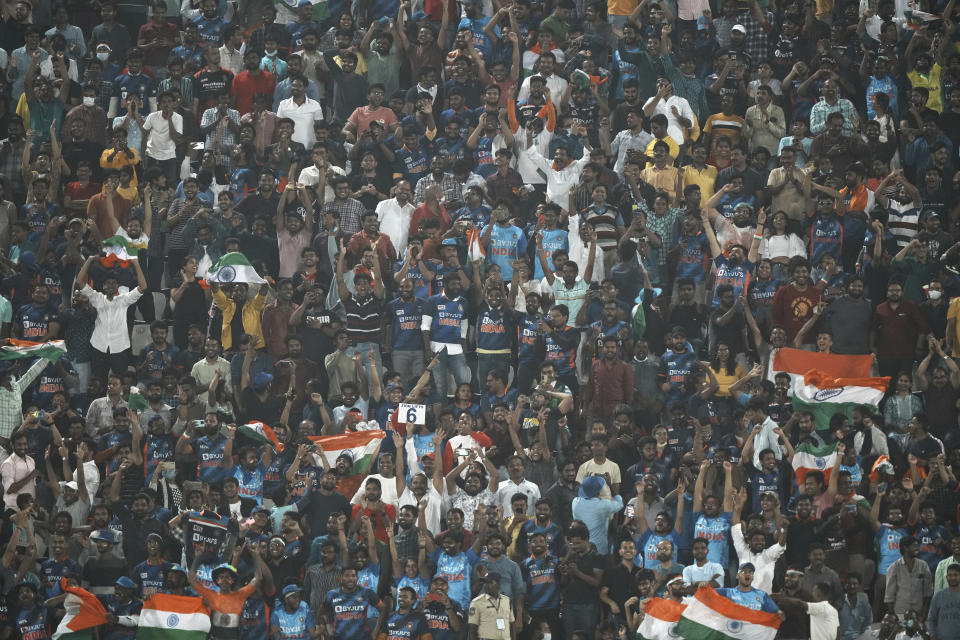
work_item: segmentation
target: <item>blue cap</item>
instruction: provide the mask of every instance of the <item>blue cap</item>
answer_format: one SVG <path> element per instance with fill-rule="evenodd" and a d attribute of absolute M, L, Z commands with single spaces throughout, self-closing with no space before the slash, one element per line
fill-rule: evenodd
<path fill-rule="evenodd" d="M 442 240 L 441 245 L 446 246 L 457 246 L 457 240 L 454 238 L 446 238 Z"/>
<path fill-rule="evenodd" d="M 289 584 L 284 587 L 281 594 L 285 597 L 291 594 L 295 593 L 299 594 L 301 590 L 299 586 L 295 584 Z"/>
<path fill-rule="evenodd" d="M 261 390 L 265 388 L 274 380 L 274 376 L 272 374 L 265 372 L 260 372 L 253 377 L 252 384 L 255 389 L 259 389 Z"/>
<path fill-rule="evenodd" d="M 122 576 L 116 580 L 115 585 L 116 586 L 131 589 L 136 589 L 136 585 L 128 576 Z"/>
<path fill-rule="evenodd" d="M 417 22 L 428 19 L 429 16 L 421 10 L 414 12 L 411 18 L 412 22 Z"/>
<path fill-rule="evenodd" d="M 227 571 L 233 573 L 235 576 L 237 573 L 237 569 L 233 565 L 226 563 L 222 563 L 214 568 L 211 573 L 211 577 L 215 578 L 217 574 L 223 571 Z"/>
<path fill-rule="evenodd" d="M 170 573 L 177 572 L 181 573 L 185 576 L 188 574 L 185 568 L 178 564 L 173 564 L 165 570 L 168 574 Z"/>
<path fill-rule="evenodd" d="M 300 0 L 298 3 L 298 8 L 306 6 L 311 6 L 313 3 L 309 0 Z"/>
<path fill-rule="evenodd" d="M 256 514 L 259 513 L 269 513 L 269 510 L 261 506 L 258 506 L 253 508 L 251 512 L 251 516 Z"/>
<path fill-rule="evenodd" d="M 115 532 L 110 529 L 102 529 L 95 531 L 91 536 L 92 541 L 103 541 L 112 544 L 116 544 L 117 540 Z"/>
<path fill-rule="evenodd" d="M 747 562 L 742 564 L 741 564 L 738 571 L 743 571 L 747 570 L 748 571 L 755 572 L 755 567 L 753 563 Z"/>

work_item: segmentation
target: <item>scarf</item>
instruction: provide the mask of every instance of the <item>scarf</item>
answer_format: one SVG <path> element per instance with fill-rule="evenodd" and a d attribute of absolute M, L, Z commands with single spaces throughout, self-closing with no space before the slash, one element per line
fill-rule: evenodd
<path fill-rule="evenodd" d="M 552 166 L 553 170 L 558 172 L 563 170 L 571 164 L 572 164 L 573 160 L 572 159 L 567 161 L 564 165 L 561 166 L 560 167 L 556 161 L 553 161 Z"/>

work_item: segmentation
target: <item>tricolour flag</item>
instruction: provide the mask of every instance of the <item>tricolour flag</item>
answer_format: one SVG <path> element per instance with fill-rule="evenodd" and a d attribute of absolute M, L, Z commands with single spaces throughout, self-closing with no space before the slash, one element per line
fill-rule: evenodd
<path fill-rule="evenodd" d="M 874 408 L 878 407 L 890 382 L 890 377 L 834 378 L 817 370 L 807 371 L 802 379 L 798 377 L 793 378 L 793 394 L 792 403 L 795 411 L 809 411 L 813 413 L 817 429 L 828 429 L 831 416 L 839 412 L 851 418 L 855 406 L 866 405 Z"/>
<path fill-rule="evenodd" d="M 642 640 L 670 640 L 677 637 L 674 633 L 674 627 L 680 619 L 686 605 L 682 603 L 657 597 L 650 600 L 646 605 L 644 617 L 637 631 L 637 639 Z"/>
<path fill-rule="evenodd" d="M 309 436 L 311 441 L 321 446 L 328 462 L 330 467 L 335 466 L 337 460 L 343 453 L 348 453 L 352 460 L 352 467 L 348 476 L 340 478 L 337 489 L 341 493 L 348 496 L 354 495 L 367 474 L 374 461 L 373 457 L 385 435 L 384 431 L 376 430 L 345 433 L 331 436 Z"/>
<path fill-rule="evenodd" d="M 773 381 L 775 373 L 782 373 L 790 374 L 794 411 L 812 411 L 816 419 L 815 423 L 817 430 L 826 430 L 829 426 L 829 418 L 838 410 L 851 417 L 852 403 L 838 408 L 838 399 L 843 400 L 833 387 L 825 393 L 817 393 L 824 388 L 805 388 L 813 383 L 806 380 L 807 373 L 818 372 L 818 379 L 858 379 L 869 378 L 873 361 L 871 356 L 828 354 L 791 348 L 779 348 L 771 360 L 768 375 L 769 379 Z M 848 394 L 846 398 L 856 397 Z"/>
<path fill-rule="evenodd" d="M 43 357 L 55 363 L 62 356 L 66 354 L 67 349 L 63 340 L 57 340 L 46 342 L 32 342 L 10 338 L 5 346 L 0 347 L 0 360 L 31 359 Z"/>
<path fill-rule="evenodd" d="M 89 633 L 79 633 L 84 631 L 107 623 L 106 609 L 96 596 L 80 587 L 68 586 L 66 579 L 61 579 L 61 587 L 67 595 L 63 603 L 66 613 L 52 636 L 53 640 L 68 639 L 74 637 L 89 637 Z"/>
<path fill-rule="evenodd" d="M 941 19 L 941 16 L 916 9 L 908 6 L 908 7 L 904 12 L 904 16 L 907 22 L 907 26 L 915 30 L 918 30 L 928 23 Z"/>
<path fill-rule="evenodd" d="M 239 252 L 231 252 L 224 255 L 207 271 L 206 282 L 226 284 L 237 283 L 244 283 L 265 284 L 266 280 L 260 277 L 244 255 Z"/>
<path fill-rule="evenodd" d="M 128 408 L 129 408 L 135 411 L 143 411 L 149 409 L 149 404 L 147 400 L 136 386 L 131 386 L 130 389 L 128 401 Z"/>
<path fill-rule="evenodd" d="M 140 613 L 139 626 L 136 636 L 137 640 L 205 640 L 211 627 L 209 611 L 200 597 L 185 596 L 157 593 L 150 597 L 144 604 Z"/>
<path fill-rule="evenodd" d="M 797 485 L 802 486 L 807 473 L 817 470 L 824 474 L 824 482 L 828 483 L 838 456 L 836 443 L 820 446 L 805 443 L 798 446 L 795 451 L 792 463 L 796 476 Z"/>
<path fill-rule="evenodd" d="M 284 447 L 279 441 L 274 431 L 267 425 L 259 421 L 255 421 L 238 427 L 238 432 L 242 435 L 260 445 L 268 445 L 274 448 L 278 452 L 282 452 Z"/>
<path fill-rule="evenodd" d="M 126 238 L 120 235 L 114 235 L 102 241 L 102 250 L 104 254 L 108 256 L 113 255 L 119 260 L 129 260 L 137 257 L 138 251 L 137 247 L 129 242 Z"/>
<path fill-rule="evenodd" d="M 693 598 L 689 599 L 674 630 L 675 636 L 688 640 L 774 640 L 781 621 L 777 614 L 754 610 L 737 604 L 720 594 L 711 587 L 698 589 Z"/>

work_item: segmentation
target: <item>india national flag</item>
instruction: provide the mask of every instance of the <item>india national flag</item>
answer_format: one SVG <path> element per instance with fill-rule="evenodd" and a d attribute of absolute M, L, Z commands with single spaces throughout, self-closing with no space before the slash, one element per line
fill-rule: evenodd
<path fill-rule="evenodd" d="M 321 447 L 330 467 L 335 466 L 337 460 L 341 455 L 346 454 L 350 457 L 352 464 L 351 473 L 346 477 L 341 477 L 337 490 L 344 495 L 351 496 L 355 494 L 361 483 L 368 473 L 373 461 L 374 456 L 385 434 L 382 430 L 352 432 L 330 436 L 310 436 L 310 440 Z"/>
<path fill-rule="evenodd" d="M 114 255 L 121 260 L 127 260 L 137 257 L 138 249 L 124 237 L 120 235 L 114 235 L 104 240 L 102 244 L 103 248 L 103 253 L 107 255 Z"/>
<path fill-rule="evenodd" d="M 772 640 L 776 635 L 781 621 L 777 614 L 749 609 L 737 604 L 708 587 L 699 589 L 688 602 L 675 628 L 675 636 L 687 640 Z"/>
<path fill-rule="evenodd" d="M 680 619 L 686 605 L 682 603 L 660 598 L 653 598 L 646 606 L 643 619 L 637 631 L 637 640 L 669 640 L 677 637 L 674 631 L 676 624 Z"/>
<path fill-rule="evenodd" d="M 279 441 L 271 427 L 259 421 L 255 421 L 248 424 L 240 426 L 238 430 L 240 434 L 255 442 L 259 445 L 267 445 L 273 447 L 277 452 L 282 452 L 284 447 Z"/>
<path fill-rule="evenodd" d="M 889 381 L 885 378 L 871 378 L 872 356 L 826 354 L 790 348 L 780 348 L 771 361 L 770 380 L 775 373 L 784 372 L 791 376 L 792 403 L 795 411 L 811 411 L 814 415 L 817 430 L 828 429 L 830 417 L 839 412 L 850 417 L 854 406 L 864 404 L 876 407 L 881 399 Z"/>
<path fill-rule="evenodd" d="M 223 284 L 242 283 L 265 284 L 266 280 L 260 277 L 244 255 L 239 252 L 230 252 L 222 256 L 207 272 L 206 282 Z"/>
<path fill-rule="evenodd" d="M 137 640 L 205 640 L 211 627 L 209 611 L 204 605 L 201 597 L 181 596 L 159 593 L 152 596 L 144 603 L 140 614 L 138 630 L 136 636 Z"/>
<path fill-rule="evenodd" d="M 83 589 L 67 585 L 66 579 L 61 579 L 61 587 L 67 594 L 63 604 L 66 612 L 52 637 L 55 640 L 85 637 L 90 637 L 88 630 L 107 623 L 106 612 L 105 608 L 96 596 Z"/>
<path fill-rule="evenodd" d="M 32 359 L 43 357 L 55 363 L 62 356 L 66 354 L 67 349 L 63 340 L 57 340 L 46 342 L 32 342 L 10 338 L 5 346 L 0 346 L 0 360 Z"/>
<path fill-rule="evenodd" d="M 824 474 L 824 483 L 828 482 L 834 468 L 838 456 L 836 443 L 817 447 L 811 444 L 802 444 L 796 448 L 792 463 L 796 476 L 797 485 L 802 486 L 807 472 L 818 470 Z"/>

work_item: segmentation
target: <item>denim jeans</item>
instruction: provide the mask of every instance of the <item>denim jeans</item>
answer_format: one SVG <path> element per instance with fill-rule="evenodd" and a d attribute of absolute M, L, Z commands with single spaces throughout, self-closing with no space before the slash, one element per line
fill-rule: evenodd
<path fill-rule="evenodd" d="M 433 402 L 441 404 L 445 403 L 449 394 L 447 389 L 448 375 L 452 373 L 456 386 L 470 382 L 471 378 L 470 370 L 464 353 L 453 355 L 444 350 L 440 354 L 438 364 L 432 371 L 434 388 Z"/>
<path fill-rule="evenodd" d="M 356 353 L 360 353 L 363 358 L 363 362 L 365 371 L 368 365 L 367 358 L 367 354 L 372 350 L 374 354 L 378 374 L 382 384 L 383 370 L 383 366 L 379 343 L 371 342 L 362 342 L 347 348 L 346 354 L 352 357 Z M 367 374 L 369 377 L 369 370 Z"/>
<path fill-rule="evenodd" d="M 424 358 L 424 354 L 422 350 L 394 350 L 391 354 L 393 370 L 400 374 L 404 387 L 405 391 L 409 392 L 425 369 Z"/>
<path fill-rule="evenodd" d="M 511 358 L 511 354 L 477 354 L 477 383 L 480 393 L 483 394 L 486 389 L 486 380 L 488 373 L 494 370 L 499 370 L 506 374 L 508 383 L 511 366 L 510 362 Z"/>
<path fill-rule="evenodd" d="M 587 633 L 589 637 L 597 627 L 598 623 L 598 604 L 576 604 L 566 603 L 563 607 L 562 614 L 562 618 L 565 635 L 568 639 L 576 631 L 582 631 Z"/>

